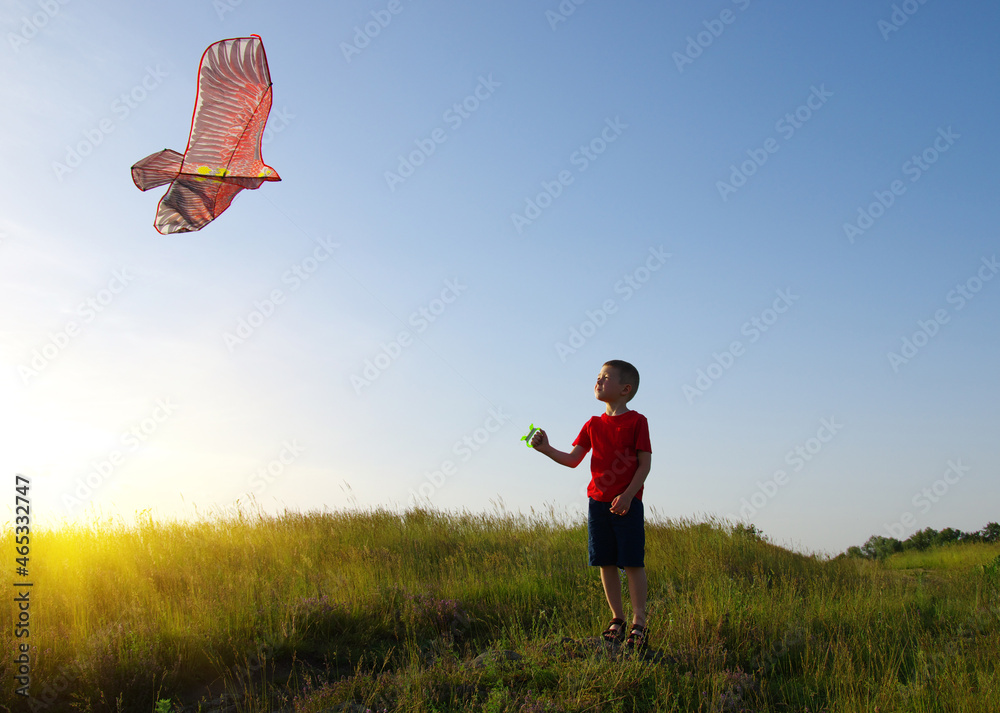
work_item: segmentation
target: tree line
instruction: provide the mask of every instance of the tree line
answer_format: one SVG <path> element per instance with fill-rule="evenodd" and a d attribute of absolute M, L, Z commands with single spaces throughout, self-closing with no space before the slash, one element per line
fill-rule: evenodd
<path fill-rule="evenodd" d="M 901 541 L 897 538 L 873 535 L 861 546 L 852 546 L 847 549 L 846 556 L 870 559 L 883 559 L 895 553 L 914 549 L 919 550 L 956 543 L 1000 543 L 1000 523 L 990 522 L 980 530 L 973 532 L 966 532 L 950 527 L 939 531 L 929 527 L 915 532 L 905 540 Z"/>

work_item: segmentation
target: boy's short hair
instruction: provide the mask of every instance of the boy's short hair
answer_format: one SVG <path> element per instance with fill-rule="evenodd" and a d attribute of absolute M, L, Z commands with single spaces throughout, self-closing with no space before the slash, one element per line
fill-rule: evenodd
<path fill-rule="evenodd" d="M 638 370 L 631 363 L 621 360 L 611 360 L 602 365 L 614 368 L 617 372 L 621 383 L 632 386 L 627 401 L 630 401 L 635 395 L 638 389 L 640 380 Z"/>

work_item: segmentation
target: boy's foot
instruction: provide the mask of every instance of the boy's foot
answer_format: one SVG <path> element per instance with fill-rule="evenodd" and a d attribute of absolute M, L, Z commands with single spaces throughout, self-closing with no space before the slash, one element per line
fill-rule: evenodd
<path fill-rule="evenodd" d="M 626 643 L 629 649 L 642 653 L 647 647 L 647 630 L 645 626 L 637 624 L 632 624 Z"/>
<path fill-rule="evenodd" d="M 613 618 L 609 624 L 608 628 L 602 634 L 604 640 L 610 643 L 619 643 L 624 640 L 625 636 L 625 628 L 624 630 L 625 620 L 618 618 Z"/>

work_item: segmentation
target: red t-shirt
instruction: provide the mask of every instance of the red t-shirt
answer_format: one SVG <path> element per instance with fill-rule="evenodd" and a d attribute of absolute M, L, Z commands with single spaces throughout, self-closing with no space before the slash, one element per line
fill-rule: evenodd
<path fill-rule="evenodd" d="M 592 478 L 588 488 L 588 497 L 603 502 L 609 502 L 626 490 L 633 478 L 638 467 L 637 451 L 651 452 L 647 418 L 635 411 L 629 411 L 616 416 L 610 416 L 606 413 L 592 418 L 585 424 L 572 446 L 581 445 L 588 451 L 592 449 L 591 466 Z M 643 492 L 641 487 L 635 497 L 640 500 Z"/>

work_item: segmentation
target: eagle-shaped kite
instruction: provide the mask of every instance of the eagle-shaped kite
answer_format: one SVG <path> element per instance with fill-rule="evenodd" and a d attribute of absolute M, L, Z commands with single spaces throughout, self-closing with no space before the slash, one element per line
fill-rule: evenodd
<path fill-rule="evenodd" d="M 170 187 L 158 204 L 154 226 L 160 234 L 196 231 L 208 224 L 226 210 L 242 189 L 257 189 L 265 181 L 280 181 L 277 171 L 262 162 L 261 139 L 272 102 L 272 86 L 262 40 L 258 35 L 224 40 L 211 44 L 203 54 L 199 67 L 197 95 L 187 147 L 184 154 L 168 149 L 150 155 L 132 166 L 131 173 L 136 186 L 143 191 L 170 183 Z"/>

